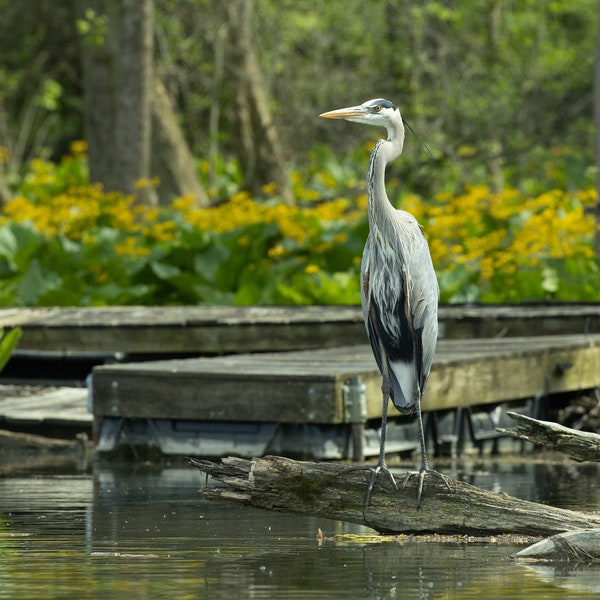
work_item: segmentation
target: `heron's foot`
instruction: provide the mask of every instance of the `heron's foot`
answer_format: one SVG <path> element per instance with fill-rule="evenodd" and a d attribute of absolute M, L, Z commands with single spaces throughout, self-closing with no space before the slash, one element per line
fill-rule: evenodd
<path fill-rule="evenodd" d="M 417 497 L 416 508 L 419 509 L 423 489 L 424 481 L 426 475 L 432 475 L 442 480 L 442 481 L 450 492 L 451 488 L 448 477 L 441 473 L 428 467 L 421 467 L 420 471 L 413 471 L 406 473 L 402 482 L 400 490 L 403 490 L 411 477 L 416 475 L 418 477 L 417 488 Z"/>
<path fill-rule="evenodd" d="M 371 475 L 366 494 L 365 499 L 364 511 L 366 511 L 369 505 L 373 488 L 374 486 L 377 475 L 381 472 L 385 473 L 390 479 L 395 490 L 398 491 L 398 486 L 393 474 L 384 463 L 379 463 L 373 468 L 371 468 Z"/>
<path fill-rule="evenodd" d="M 369 470 L 371 473 L 365 498 L 364 511 L 366 511 L 369 505 L 372 493 L 377 475 L 382 472 L 386 474 L 390 480 L 395 490 L 398 491 L 398 485 L 393 474 L 385 464 L 378 462 L 376 466 L 364 465 L 352 466 L 344 468 L 342 472 L 343 473 L 350 471 L 365 470 Z"/>

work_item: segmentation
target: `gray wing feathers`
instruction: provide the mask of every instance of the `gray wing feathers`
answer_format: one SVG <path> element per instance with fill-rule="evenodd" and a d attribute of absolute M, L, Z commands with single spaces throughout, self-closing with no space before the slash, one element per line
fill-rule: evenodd
<path fill-rule="evenodd" d="M 384 232 L 372 230 L 365 246 L 361 268 L 361 293 L 364 318 L 368 336 L 380 371 L 382 366 L 382 345 L 388 362 L 394 403 L 401 410 L 414 406 L 418 392 L 423 393 L 430 372 L 436 345 L 438 324 L 437 319 L 438 287 L 427 243 L 419 226 L 412 216 L 402 211 L 394 211 L 389 228 Z M 406 389 L 418 383 L 418 391 Z M 412 380 L 412 384 L 406 381 L 407 377 Z"/>
<path fill-rule="evenodd" d="M 422 347 L 422 361 L 421 392 L 423 392 L 430 372 L 436 347 L 438 327 L 438 318 L 437 314 L 439 291 L 438 285 L 426 240 L 419 228 L 420 234 L 408 257 L 412 283 L 410 294 L 412 321 L 415 332 L 420 332 Z"/>

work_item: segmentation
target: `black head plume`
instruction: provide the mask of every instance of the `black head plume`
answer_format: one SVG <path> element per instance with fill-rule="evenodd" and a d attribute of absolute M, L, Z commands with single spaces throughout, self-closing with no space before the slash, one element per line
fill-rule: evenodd
<path fill-rule="evenodd" d="M 414 136 L 418 142 L 431 157 L 434 158 L 433 154 L 427 145 L 421 139 L 416 133 L 412 127 L 407 120 L 403 117 L 402 116 L 402 120 L 404 124 Z"/>

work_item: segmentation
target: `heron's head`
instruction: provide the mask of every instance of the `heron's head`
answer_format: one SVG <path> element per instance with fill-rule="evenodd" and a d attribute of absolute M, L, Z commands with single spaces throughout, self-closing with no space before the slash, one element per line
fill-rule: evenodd
<path fill-rule="evenodd" d="M 402 125 L 402 119 L 398 108 L 389 100 L 379 98 L 367 101 L 360 105 L 344 108 L 323 113 L 320 116 L 325 118 L 342 119 L 349 121 L 371 125 L 385 127 L 388 131 L 390 137 L 394 131 Z"/>
<path fill-rule="evenodd" d="M 356 106 L 350 106 L 347 108 L 342 108 L 324 113 L 318 116 L 328 119 L 343 119 L 357 123 L 364 123 L 367 125 L 377 125 L 381 127 L 386 127 L 391 122 L 401 119 L 399 109 L 394 103 L 382 98 L 374 98 Z"/>

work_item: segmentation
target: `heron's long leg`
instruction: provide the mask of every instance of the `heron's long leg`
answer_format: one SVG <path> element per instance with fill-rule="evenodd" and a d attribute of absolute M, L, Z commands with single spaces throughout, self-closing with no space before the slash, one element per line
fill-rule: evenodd
<path fill-rule="evenodd" d="M 421 498 L 425 474 L 430 470 L 427 457 L 424 429 L 421 411 L 420 400 L 416 404 L 416 410 L 418 425 L 418 434 L 421 452 L 421 466 L 419 472 L 419 476 L 417 492 L 417 508 L 419 507 Z"/>
<path fill-rule="evenodd" d="M 418 434 L 421 452 L 421 466 L 417 474 L 418 478 L 417 487 L 417 509 L 419 509 L 424 483 L 424 479 L 427 474 L 432 474 L 441 479 L 449 490 L 451 489 L 448 480 L 446 476 L 430 468 L 427 457 L 426 446 L 423 423 L 421 411 L 420 398 L 416 405 L 416 411 L 418 426 Z M 413 473 L 409 472 L 405 476 L 401 486 L 402 490 Z"/>
<path fill-rule="evenodd" d="M 398 489 L 397 484 L 393 475 L 387 467 L 385 463 L 385 447 L 387 428 L 387 416 L 390 393 L 390 386 L 387 366 L 387 362 L 384 354 L 383 364 L 385 365 L 383 368 L 382 396 L 382 420 L 380 438 L 380 450 L 377 465 L 372 469 L 365 499 L 365 511 L 369 504 L 376 477 L 381 470 L 387 474 L 396 490 Z"/>
<path fill-rule="evenodd" d="M 387 419 L 389 400 L 389 380 L 382 383 L 382 415 L 380 439 L 380 449 L 377 466 L 381 467 L 385 465 L 385 446 L 387 430 Z"/>

